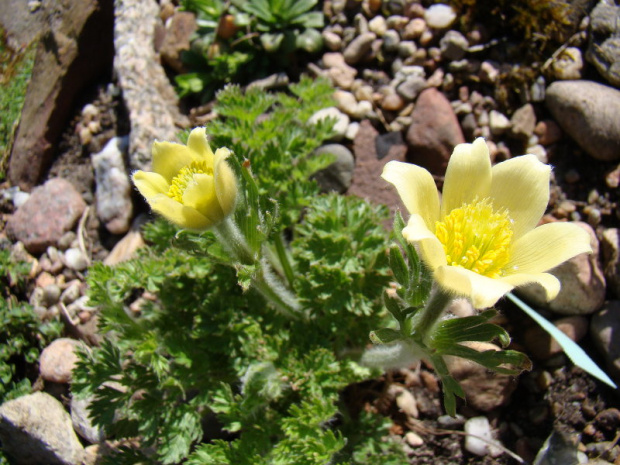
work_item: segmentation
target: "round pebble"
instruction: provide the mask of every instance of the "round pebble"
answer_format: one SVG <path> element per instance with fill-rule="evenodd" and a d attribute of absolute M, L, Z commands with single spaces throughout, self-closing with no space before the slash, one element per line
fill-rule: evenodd
<path fill-rule="evenodd" d="M 60 383 L 66 383 L 70 381 L 72 372 L 78 360 L 76 349 L 81 343 L 77 340 L 66 338 L 59 338 L 46 347 L 41 354 L 39 362 L 39 370 L 42 378 L 46 381 Z"/>
<path fill-rule="evenodd" d="M 449 5 L 441 4 L 433 4 L 425 12 L 424 18 L 429 27 L 439 29 L 443 29 L 449 27 L 455 20 L 457 15 Z"/>
<path fill-rule="evenodd" d="M 70 248 L 65 251 L 63 256 L 65 265 L 72 270 L 81 271 L 88 267 L 88 260 L 86 256 L 82 252 L 79 248 Z"/>

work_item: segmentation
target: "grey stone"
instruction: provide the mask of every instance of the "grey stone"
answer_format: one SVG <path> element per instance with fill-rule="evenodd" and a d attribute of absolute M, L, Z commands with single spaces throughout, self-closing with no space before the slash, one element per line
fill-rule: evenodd
<path fill-rule="evenodd" d="M 35 464 L 58 465 L 80 465 L 84 450 L 73 429 L 70 417 L 58 400 L 44 392 L 38 392 L 6 402 L 0 406 L 0 437 L 4 451 L 11 455 L 17 465 L 31 465 Z"/>
<path fill-rule="evenodd" d="M 594 343 L 606 361 L 606 367 L 610 374 L 618 381 L 620 381 L 620 301 L 609 301 L 602 310 L 593 316 L 590 328 L 590 334 Z"/>
<path fill-rule="evenodd" d="M 353 155 L 348 148 L 340 144 L 327 144 L 316 149 L 314 154 L 333 154 L 337 159 L 325 169 L 318 172 L 314 176 L 324 192 L 329 192 L 334 191 L 339 193 L 343 193 L 350 187 L 355 163 Z"/>
<path fill-rule="evenodd" d="M 616 5 L 613 1 L 601 0 L 591 13 L 590 18 L 589 44 L 586 53 L 586 60 L 591 63 L 608 82 L 616 87 L 620 86 L 620 6 Z"/>
<path fill-rule="evenodd" d="M 377 135 L 375 142 L 377 157 L 378 159 L 382 159 L 388 155 L 390 151 L 396 146 L 400 150 L 406 150 L 406 147 L 404 143 L 403 137 L 401 132 L 388 132 L 388 133 Z"/>
<path fill-rule="evenodd" d="M 367 32 L 357 36 L 348 44 L 343 53 L 346 63 L 351 64 L 356 64 L 362 60 L 363 58 L 371 49 L 372 42 L 376 39 L 376 34 L 371 32 Z"/>
<path fill-rule="evenodd" d="M 115 137 L 108 142 L 101 152 L 91 155 L 91 161 L 94 169 L 96 182 L 96 207 L 97 215 L 108 231 L 114 234 L 121 234 L 126 232 L 129 228 L 133 213 L 133 206 L 131 198 L 132 186 L 125 166 L 124 153 L 127 149 L 128 137 Z"/>
<path fill-rule="evenodd" d="M 419 94 L 423 90 L 428 87 L 425 78 L 417 75 L 413 75 L 407 77 L 404 81 L 397 86 L 396 91 L 402 98 L 409 101 L 413 101 Z"/>
<path fill-rule="evenodd" d="M 389 53 L 393 53 L 397 52 L 399 47 L 400 41 L 400 36 L 398 32 L 392 29 L 388 29 L 383 36 L 383 47 L 384 51 Z"/>
<path fill-rule="evenodd" d="M 93 423 L 90 417 L 89 407 L 92 402 L 92 398 L 77 398 L 76 396 L 72 396 L 70 405 L 71 413 L 71 418 L 74 429 L 80 436 L 90 443 L 93 444 L 102 442 L 105 438 L 105 434 L 101 427 L 93 425 Z"/>
<path fill-rule="evenodd" d="M 553 83 L 547 88 L 545 102 L 555 119 L 564 131 L 580 145 L 582 149 L 595 159 L 609 161 L 620 159 L 620 127 L 617 123 L 620 117 L 620 90 L 591 81 L 581 80 L 574 81 L 558 81 Z"/>
<path fill-rule="evenodd" d="M 442 58 L 449 60 L 459 60 L 463 58 L 467 51 L 469 44 L 466 38 L 459 31 L 450 30 L 444 35 L 440 41 L 440 47 Z"/>
<path fill-rule="evenodd" d="M 6 232 L 9 238 L 23 242 L 26 249 L 31 253 L 42 253 L 49 245 L 55 245 L 62 236 L 74 226 L 87 206 L 72 184 L 61 178 L 52 178 L 43 185 L 35 188 L 29 198 L 8 220 L 6 226 Z"/>
<path fill-rule="evenodd" d="M 154 30 L 159 21 L 159 7 L 156 1 L 130 0 L 115 3 L 114 42 L 116 53 L 114 60 L 114 67 L 129 115 L 131 126 L 129 145 L 129 164 L 131 169 L 150 170 L 151 162 L 151 145 L 155 140 L 176 142 L 179 128 L 187 125 L 187 118 L 181 115 L 178 109 L 178 98 L 174 89 L 165 73 L 153 46 Z"/>
<path fill-rule="evenodd" d="M 534 109 L 532 105 L 528 103 L 517 109 L 512 116 L 510 121 L 511 123 L 511 134 L 515 137 L 524 140 L 528 140 L 533 135 L 536 124 L 536 117 Z"/>

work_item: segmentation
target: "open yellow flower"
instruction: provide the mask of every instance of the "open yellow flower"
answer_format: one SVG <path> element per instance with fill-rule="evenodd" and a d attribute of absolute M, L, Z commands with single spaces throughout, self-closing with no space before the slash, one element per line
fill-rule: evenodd
<path fill-rule="evenodd" d="M 544 288 L 549 300 L 556 298 L 561 284 L 553 275 L 544 272 L 581 253 L 591 253 L 589 234 L 576 225 L 568 223 L 551 223 L 536 227 L 547 207 L 549 199 L 550 167 L 542 163 L 533 155 L 519 156 L 491 167 L 488 147 L 481 137 L 471 144 L 460 144 L 456 146 L 448 164 L 441 202 L 434 180 L 428 171 L 416 165 L 394 161 L 387 163 L 381 176 L 395 186 L 405 206 L 411 215 L 402 235 L 417 246 L 422 259 L 432 271 L 439 286 L 453 294 L 469 297 L 476 308 L 490 307 L 515 287 L 536 282 Z"/>
<path fill-rule="evenodd" d="M 238 191 L 236 177 L 225 159 L 232 153 L 226 148 L 219 148 L 214 154 L 208 143 L 205 128 L 196 128 L 191 131 L 186 145 L 167 142 L 154 142 L 152 149 L 152 167 L 154 172 L 136 171 L 133 175 L 133 182 L 154 211 L 180 227 L 192 230 L 204 230 L 220 222 L 233 211 Z"/>

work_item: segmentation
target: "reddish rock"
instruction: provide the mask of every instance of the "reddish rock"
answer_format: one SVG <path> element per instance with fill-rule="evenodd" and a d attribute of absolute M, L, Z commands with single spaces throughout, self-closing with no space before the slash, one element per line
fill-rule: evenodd
<path fill-rule="evenodd" d="M 563 352 L 563 350 L 557 341 L 551 337 L 548 333 L 536 324 L 527 330 L 525 336 L 525 342 L 531 354 L 535 357 L 542 360 L 546 360 L 559 353 Z M 588 319 L 582 316 L 571 316 L 555 320 L 553 324 L 565 334 L 574 342 L 578 342 L 588 333 Z"/>
<path fill-rule="evenodd" d="M 74 339 L 66 338 L 60 338 L 55 340 L 42 351 L 40 358 L 39 369 L 42 378 L 47 381 L 59 383 L 66 383 L 71 380 L 72 372 L 78 360 L 76 349 L 84 344 Z"/>
<path fill-rule="evenodd" d="M 57 244 L 61 237 L 74 226 L 86 207 L 84 200 L 71 183 L 61 178 L 54 178 L 34 189 L 30 197 L 9 219 L 6 226 L 6 233 L 13 240 L 21 241 L 29 252 L 33 254 L 44 252 L 48 246 Z"/>
<path fill-rule="evenodd" d="M 190 39 L 197 29 L 197 25 L 194 13 L 177 11 L 171 18 L 165 29 L 165 35 L 160 50 L 160 54 L 163 61 L 177 72 L 184 72 L 185 70 L 181 58 L 181 54 L 184 50 L 188 50 L 190 46 Z"/>
<path fill-rule="evenodd" d="M 411 116 L 412 122 L 407 132 L 406 138 L 409 148 L 407 159 L 411 162 L 429 169 L 434 175 L 444 175 L 449 160 L 455 145 L 466 142 L 456 116 L 448 99 L 436 88 L 429 88 L 421 92 Z"/>
<path fill-rule="evenodd" d="M 114 52 L 112 35 L 113 21 L 113 1 L 84 0 L 75 2 L 44 2 L 45 15 L 50 21 L 43 29 L 36 53 L 32 76 L 26 95 L 10 158 L 8 175 L 12 184 L 19 185 L 22 190 L 29 190 L 37 184 L 51 161 L 53 148 L 65 126 L 76 97 L 92 81 L 111 69 Z"/>
<path fill-rule="evenodd" d="M 361 122 L 359 130 L 354 140 L 353 149 L 356 161 L 354 170 L 352 184 L 347 193 L 353 195 L 370 200 L 375 203 L 381 203 L 387 205 L 393 211 L 399 206 L 404 213 L 405 210 L 396 191 L 393 186 L 382 179 L 381 174 L 386 163 L 392 160 L 405 161 L 405 146 L 394 144 L 383 158 L 378 160 L 376 144 L 378 132 L 367 119 Z"/>

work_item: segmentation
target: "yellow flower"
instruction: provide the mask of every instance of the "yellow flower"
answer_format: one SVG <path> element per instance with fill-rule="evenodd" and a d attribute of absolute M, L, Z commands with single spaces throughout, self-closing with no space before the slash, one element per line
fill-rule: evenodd
<path fill-rule="evenodd" d="M 533 155 L 525 155 L 491 166 L 488 147 L 481 137 L 470 144 L 458 144 L 448 163 L 441 202 L 432 175 L 426 170 L 415 165 L 394 161 L 387 163 L 381 176 L 395 186 L 405 206 L 411 215 L 403 233 L 404 238 L 416 245 L 423 260 L 432 271 L 439 286 L 453 294 L 469 297 L 476 308 L 490 307 L 515 287 L 536 282 L 544 288 L 549 300 L 556 298 L 561 284 L 553 275 L 544 272 L 581 253 L 591 253 L 589 234 L 574 224 L 557 222 L 536 227 L 548 204 L 550 167 L 542 163 Z"/>
<path fill-rule="evenodd" d="M 225 159 L 232 153 L 226 148 L 220 148 L 214 153 L 210 148 L 204 128 L 196 128 L 191 131 L 186 146 L 180 144 L 167 142 L 154 142 L 152 149 L 152 167 L 154 172 L 136 171 L 133 175 L 133 182 L 154 211 L 180 227 L 192 230 L 204 230 L 220 222 L 233 211 L 238 191 L 236 177 Z"/>

